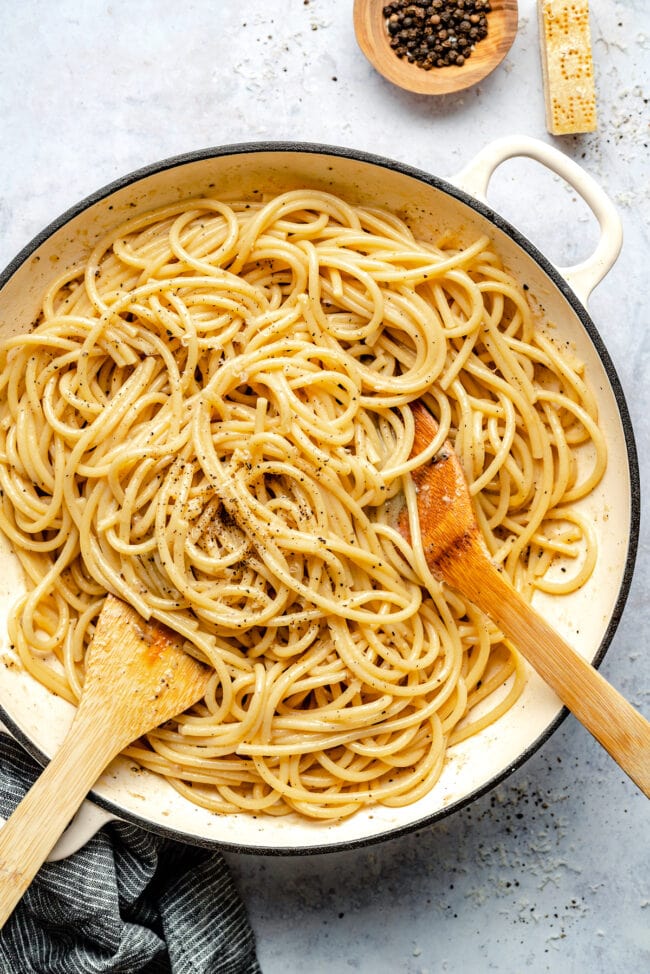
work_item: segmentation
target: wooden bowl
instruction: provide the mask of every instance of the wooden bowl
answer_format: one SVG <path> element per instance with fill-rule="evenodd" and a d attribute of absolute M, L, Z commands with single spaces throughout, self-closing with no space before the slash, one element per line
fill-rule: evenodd
<path fill-rule="evenodd" d="M 388 80 L 405 89 L 419 94 L 440 95 L 465 89 L 481 81 L 497 67 L 510 49 L 516 35 L 518 23 L 518 9 L 517 0 L 491 0 L 492 11 L 488 14 L 488 36 L 476 44 L 470 56 L 461 67 L 454 65 L 426 70 L 396 55 L 390 46 L 383 10 L 388 0 L 354 0 L 354 27 L 358 44 L 374 68 Z"/>

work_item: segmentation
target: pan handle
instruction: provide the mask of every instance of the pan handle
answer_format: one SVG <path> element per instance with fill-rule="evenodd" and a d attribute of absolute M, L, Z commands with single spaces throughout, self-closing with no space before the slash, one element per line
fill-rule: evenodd
<path fill-rule="evenodd" d="M 85 800 L 47 857 L 47 861 L 58 861 L 69 857 L 80 849 L 108 822 L 121 820 L 117 816 L 103 809 L 89 801 Z M 7 821 L 0 815 L 0 829 Z"/>
<path fill-rule="evenodd" d="M 47 857 L 47 861 L 56 861 L 66 858 L 79 850 L 106 824 L 111 821 L 120 821 L 117 816 L 101 808 L 87 799 L 82 804 Z M 0 732 L 13 736 L 10 729 L 0 722 Z M 6 820 L 0 815 L 0 829 Z"/>
<path fill-rule="evenodd" d="M 612 201 L 591 175 L 565 154 L 549 144 L 526 136 L 497 139 L 479 152 L 469 164 L 450 180 L 455 185 L 487 205 L 487 193 L 489 182 L 499 165 L 511 158 L 528 157 L 540 163 L 562 178 L 576 190 L 594 213 L 600 228 L 600 238 L 592 255 L 582 262 L 573 266 L 556 268 L 584 303 L 592 291 L 608 272 L 617 258 L 622 244 L 622 223 Z"/>
<path fill-rule="evenodd" d="M 80 849 L 107 823 L 113 821 L 120 821 L 119 817 L 93 804 L 90 800 L 85 800 L 47 857 L 47 861 L 58 861 L 69 857 Z M 0 815 L 0 829 L 7 821 Z"/>
<path fill-rule="evenodd" d="M 47 861 L 58 861 L 68 857 L 80 849 L 107 823 L 113 821 L 119 821 L 118 817 L 94 804 L 90 800 L 85 800 L 47 857 Z"/>

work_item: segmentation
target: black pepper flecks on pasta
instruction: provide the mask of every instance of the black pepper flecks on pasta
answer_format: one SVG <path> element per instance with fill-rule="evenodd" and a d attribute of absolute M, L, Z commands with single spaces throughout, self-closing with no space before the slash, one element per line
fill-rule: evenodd
<path fill-rule="evenodd" d="M 461 67 L 471 55 L 475 45 L 487 36 L 488 30 L 487 14 L 492 11 L 490 0 L 425 0 L 419 3 L 413 3 L 408 0 L 396 0 L 385 5 L 383 9 L 391 47 L 396 55 L 425 70 L 453 65 Z"/>

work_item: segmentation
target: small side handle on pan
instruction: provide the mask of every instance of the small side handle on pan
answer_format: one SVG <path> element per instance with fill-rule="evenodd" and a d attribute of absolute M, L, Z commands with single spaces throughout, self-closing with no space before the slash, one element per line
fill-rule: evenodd
<path fill-rule="evenodd" d="M 618 257 L 622 243 L 622 223 L 613 202 L 592 176 L 573 160 L 555 147 L 539 140 L 524 136 L 497 139 L 480 151 L 468 165 L 449 181 L 477 199 L 487 204 L 487 192 L 490 180 L 498 167 L 509 159 L 519 157 L 531 158 L 548 168 L 574 188 L 590 208 L 598 221 L 600 229 L 600 238 L 594 251 L 586 260 L 573 266 L 556 268 L 580 299 L 585 303 L 591 292 L 606 275 Z"/>
<path fill-rule="evenodd" d="M 46 861 L 57 861 L 68 857 L 80 849 L 108 822 L 120 820 L 115 815 L 87 800 L 80 807 L 78 811 L 48 856 Z"/>
<path fill-rule="evenodd" d="M 67 858 L 85 846 L 90 839 L 106 824 L 111 821 L 119 821 L 118 817 L 94 804 L 86 799 L 47 857 L 48 862 L 61 860 Z M 0 830 L 7 820 L 0 816 Z"/>
<path fill-rule="evenodd" d="M 96 805 L 91 800 L 85 800 L 47 857 L 47 861 L 56 861 L 64 859 L 81 849 L 104 825 L 111 821 L 119 821 L 118 817 Z M 11 734 L 10 729 L 0 722 L 0 731 L 7 734 Z M 6 820 L 0 815 L 0 829 L 4 825 Z"/>

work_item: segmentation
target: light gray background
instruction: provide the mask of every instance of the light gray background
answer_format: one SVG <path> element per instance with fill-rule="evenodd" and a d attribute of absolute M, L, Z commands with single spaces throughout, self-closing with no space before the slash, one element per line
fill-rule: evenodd
<path fill-rule="evenodd" d="M 535 0 L 520 0 L 519 34 L 505 62 L 488 80 L 462 94 L 435 99 L 403 93 L 374 72 L 357 48 L 352 27 L 352 0 L 139 0 L 21 0 L 0 0 L 0 266 L 4 266 L 41 227 L 88 193 L 129 170 L 170 155 L 215 144 L 260 139 L 310 140 L 355 147 L 390 156 L 443 176 L 451 176 L 493 137 L 521 133 L 553 141 L 594 175 L 617 203 L 625 226 L 625 244 L 617 265 L 593 295 L 590 310 L 612 354 L 630 405 L 640 452 L 643 493 L 650 477 L 648 340 L 650 16 L 645 0 L 592 0 L 592 35 L 598 90 L 599 128 L 596 134 L 552 140 L 545 130 Z M 648 803 L 571 716 L 542 749 L 505 783 L 467 809 L 422 832 L 367 849 L 316 857 L 277 859 L 227 855 L 251 915 L 264 972 L 431 972 L 639 972 L 650 970 L 650 865 L 648 851 Z M 597 237 L 594 219 L 571 191 L 532 162 L 506 163 L 491 186 L 491 202 L 558 263 L 573 263 L 590 252 Z M 643 519 L 637 568 L 625 615 L 602 670 L 646 715 L 649 711 L 649 528 Z"/>

